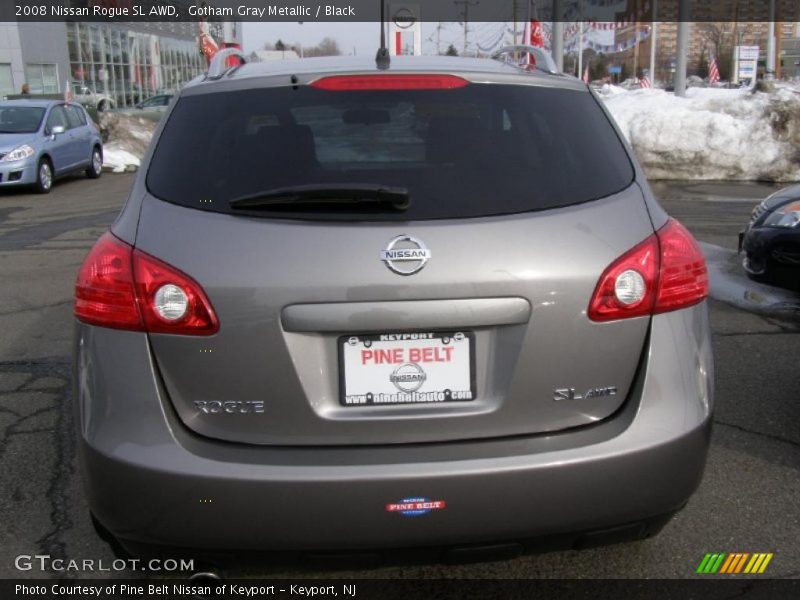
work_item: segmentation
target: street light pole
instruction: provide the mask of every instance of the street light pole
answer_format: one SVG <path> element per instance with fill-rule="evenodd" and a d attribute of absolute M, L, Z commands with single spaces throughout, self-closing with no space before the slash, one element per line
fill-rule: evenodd
<path fill-rule="evenodd" d="M 775 78 L 776 52 L 775 35 L 776 31 L 775 24 L 775 0 L 769 0 L 768 21 L 767 50 L 765 77 L 766 80 L 771 80 Z"/>
<path fill-rule="evenodd" d="M 688 0 L 679 0 L 678 19 L 676 58 L 676 67 L 674 87 L 674 92 L 676 96 L 685 96 L 686 92 L 686 81 L 687 65 L 688 43 L 689 32 L 688 13 Z"/>
<path fill-rule="evenodd" d="M 657 0 L 652 0 L 652 11 L 651 32 L 650 36 L 651 40 L 650 51 L 650 78 L 652 87 L 656 88 L 656 54 L 657 32 Z"/>
<path fill-rule="evenodd" d="M 564 28 L 562 9 L 562 0 L 553 0 L 553 15 L 552 40 L 552 53 L 557 70 L 563 72 L 564 46 L 563 40 Z"/>

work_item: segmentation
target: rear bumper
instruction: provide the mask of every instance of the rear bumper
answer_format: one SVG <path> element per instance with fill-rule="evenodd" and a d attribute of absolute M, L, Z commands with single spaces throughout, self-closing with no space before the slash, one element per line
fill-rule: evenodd
<path fill-rule="evenodd" d="M 600 424 L 556 435 L 455 443 L 376 447 L 300 448 L 243 446 L 210 441 L 188 433 L 171 411 L 151 365 L 146 336 L 77 325 L 75 415 L 80 429 L 79 451 L 90 508 L 113 535 L 132 542 L 199 549 L 318 550 L 442 546 L 534 538 L 600 530 L 630 523 L 646 536 L 648 520 L 682 508 L 700 482 L 708 448 L 713 397 L 713 369 L 706 304 L 653 318 L 649 346 L 630 398 L 619 413 Z M 425 514 L 409 516 L 387 506 L 411 498 L 423 498 L 444 505 Z"/>

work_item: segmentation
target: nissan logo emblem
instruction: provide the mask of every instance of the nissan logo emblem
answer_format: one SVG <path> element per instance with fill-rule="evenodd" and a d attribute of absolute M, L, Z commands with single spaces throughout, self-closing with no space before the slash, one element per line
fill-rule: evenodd
<path fill-rule="evenodd" d="M 380 259 L 385 262 L 388 268 L 399 275 L 411 275 L 420 271 L 426 264 L 431 257 L 431 252 L 422 241 L 412 236 L 403 234 L 396 237 L 390 241 L 388 245 L 380 254 Z"/>

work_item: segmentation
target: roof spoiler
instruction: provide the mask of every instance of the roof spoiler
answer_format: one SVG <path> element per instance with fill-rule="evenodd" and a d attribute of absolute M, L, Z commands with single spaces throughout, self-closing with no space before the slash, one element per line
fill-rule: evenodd
<path fill-rule="evenodd" d="M 227 64 L 229 57 L 238 57 L 240 65 L 247 63 L 247 59 L 244 53 L 238 48 L 231 47 L 223 49 L 214 54 L 208 69 L 205 80 L 218 80 L 231 70 L 239 67 L 229 67 Z"/>
<path fill-rule="evenodd" d="M 554 74 L 560 73 L 559 72 L 551 55 L 541 48 L 529 45 L 509 45 L 501 48 L 491 56 L 493 59 L 498 60 L 505 58 L 505 62 L 508 62 L 508 56 L 515 53 L 523 54 L 528 53 L 532 55 L 535 59 L 536 67 L 540 70 Z"/>

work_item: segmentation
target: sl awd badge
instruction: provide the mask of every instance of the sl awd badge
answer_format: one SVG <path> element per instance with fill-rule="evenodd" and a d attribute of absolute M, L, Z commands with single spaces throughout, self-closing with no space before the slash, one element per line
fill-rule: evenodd
<path fill-rule="evenodd" d="M 402 234 L 391 240 L 385 249 L 380 252 L 380 258 L 390 270 L 400 275 L 408 276 L 417 273 L 426 265 L 432 254 L 422 241 L 410 235 Z"/>

